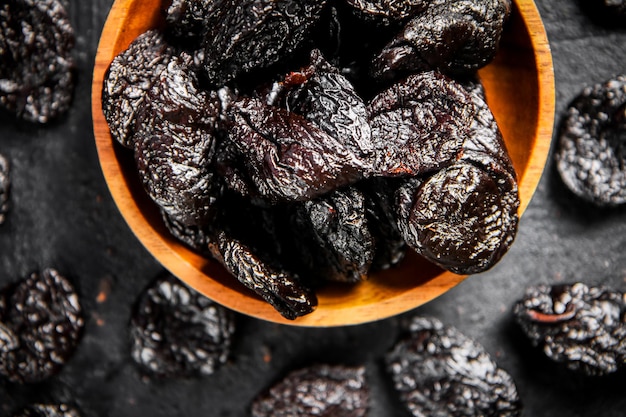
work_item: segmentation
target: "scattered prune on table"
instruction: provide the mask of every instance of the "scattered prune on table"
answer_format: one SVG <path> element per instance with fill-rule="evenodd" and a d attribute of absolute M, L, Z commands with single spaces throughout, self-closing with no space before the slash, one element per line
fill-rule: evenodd
<path fill-rule="evenodd" d="M 429 71 L 409 77 L 378 94 L 370 103 L 368 107 L 375 149 L 375 162 L 373 170 L 375 175 L 388 177 L 399 176 L 414 176 L 437 170 L 451 164 L 459 158 L 464 140 L 469 133 L 474 107 L 470 96 L 458 83 L 447 77 L 433 71 Z"/>
<path fill-rule="evenodd" d="M 252 417 L 258 417 L 363 417 L 367 415 L 370 394 L 363 366 L 355 367 L 322 364 L 300 369 L 290 373 L 283 379 L 255 398 L 251 407 Z"/>
<path fill-rule="evenodd" d="M 590 375 L 600 375 L 612 373 L 626 366 L 626 297 L 624 293 L 601 286 L 594 287 L 579 283 L 572 284 L 540 285 L 528 288 L 523 298 L 516 303 L 513 309 L 515 319 L 534 346 L 539 346 L 550 359 L 564 364 L 570 369 Z"/>
<path fill-rule="evenodd" d="M 145 373 L 159 377 L 181 377 L 212 374 L 227 360 L 235 328 L 234 315 L 228 310 L 193 290 L 169 273 L 164 273 L 148 286 L 139 297 L 134 307 L 130 327 L 132 341 L 131 356 Z"/>
<path fill-rule="evenodd" d="M 408 334 L 399 340 L 385 357 L 386 367 L 402 400 L 415 417 L 431 416 L 487 416 L 512 417 L 521 415 L 522 407 L 515 384 L 510 375 L 496 364 L 482 346 L 452 327 L 445 326 L 436 318 L 416 317 L 411 320 Z"/>
<path fill-rule="evenodd" d="M 109 126 L 112 137 L 124 146 L 132 149 L 134 136 L 137 129 L 136 117 L 144 102 L 146 94 L 170 61 L 174 53 L 173 49 L 167 42 L 161 31 L 157 30 L 150 30 L 137 37 L 126 50 L 116 56 L 110 65 L 104 78 L 102 96 L 102 107 L 105 118 Z"/>
<path fill-rule="evenodd" d="M 233 125 L 230 129 L 227 140 L 243 166 L 248 183 L 254 187 L 256 193 L 269 201 L 299 201 L 311 199 L 342 186 L 356 182 L 363 176 L 363 161 L 341 142 L 298 114 L 276 107 L 270 106 L 255 98 L 243 98 L 232 105 Z"/>
<path fill-rule="evenodd" d="M 20 411 L 13 415 L 13 417 L 80 417 L 81 415 L 77 408 L 66 404 L 33 404 L 24 408 Z"/>
<path fill-rule="evenodd" d="M 45 123 L 65 113 L 71 105 L 75 81 L 75 66 L 72 54 L 75 42 L 75 35 L 63 3 L 59 0 L 5 0 L 0 7 L 0 107 L 29 122 Z"/>
<path fill-rule="evenodd" d="M 222 85 L 241 74 L 257 69 L 267 67 L 291 55 L 304 40 L 311 28 L 321 16 L 326 0 L 294 0 L 286 1 L 264 0 L 251 1 L 235 0 L 225 0 L 220 2 L 218 12 L 211 15 L 205 20 L 204 51 L 205 60 L 204 65 L 208 79 L 215 85 Z"/>
<path fill-rule="evenodd" d="M 624 115 L 626 107 L 626 75 L 620 75 L 605 82 L 586 87 L 572 102 L 563 118 L 560 130 L 558 146 L 555 154 L 557 170 L 566 186 L 576 195 L 586 200 L 599 205 L 618 205 L 626 202 L 626 120 Z"/>
<path fill-rule="evenodd" d="M 405 27 L 381 52 L 373 61 L 373 74 L 378 78 L 393 79 L 406 74 L 435 69 L 448 74 L 462 74 L 474 71 L 490 62 L 495 55 L 503 29 L 504 24 L 508 18 L 511 8 L 511 0 L 438 0 L 430 3 L 427 9 L 410 20 Z"/>
<path fill-rule="evenodd" d="M 7 213 L 9 209 L 9 195 L 11 183 L 10 172 L 10 165 L 8 159 L 1 154 L 0 155 L 0 225 L 4 223 Z"/>
<path fill-rule="evenodd" d="M 73 354 L 82 333 L 84 322 L 78 296 L 69 281 L 53 269 L 46 269 L 39 273 L 34 273 L 27 278 L 4 288 L 0 292 L 0 373 L 12 382 L 25 383 L 40 382 L 57 373 Z"/>
<path fill-rule="evenodd" d="M 412 17 L 426 9 L 430 3 L 426 0 L 346 0 L 346 2 L 360 12 L 360 14 L 368 18 L 380 20 L 384 23 L 388 24 L 391 22 L 402 21 Z"/>

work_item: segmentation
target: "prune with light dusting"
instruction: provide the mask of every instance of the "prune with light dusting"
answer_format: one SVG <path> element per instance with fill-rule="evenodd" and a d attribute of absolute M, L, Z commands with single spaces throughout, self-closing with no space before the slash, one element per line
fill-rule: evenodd
<path fill-rule="evenodd" d="M 142 293 L 135 304 L 131 318 L 130 329 L 132 341 L 131 355 L 142 371 L 150 375 L 160 377 L 182 377 L 212 374 L 225 363 L 228 357 L 235 327 L 234 315 L 228 310 L 193 290 L 169 273 L 164 273 L 148 286 Z"/>
<path fill-rule="evenodd" d="M 340 142 L 303 117 L 285 109 L 269 106 L 258 99 L 246 98 L 233 103 L 233 126 L 229 129 L 228 140 L 243 167 L 245 177 L 259 195 L 270 201 L 301 201 L 311 199 L 342 186 L 357 182 L 363 175 L 363 163 L 361 159 Z"/>
<path fill-rule="evenodd" d="M 80 417 L 81 415 L 77 408 L 67 404 L 34 404 L 26 407 L 17 413 L 12 416 L 14 417 Z"/>
<path fill-rule="evenodd" d="M 273 386 L 266 392 L 260 394 L 253 400 L 251 411 L 253 417 L 285 417 L 289 416 L 308 417 L 365 417 L 368 411 L 370 394 L 363 366 L 351 367 L 340 365 L 329 365 L 321 364 L 293 371 Z"/>
<path fill-rule="evenodd" d="M 190 68 L 193 58 L 185 52 L 171 59 L 145 95 L 142 109 L 136 117 L 142 127 L 134 135 L 135 158 L 139 175 L 148 194 L 171 218 L 187 226 L 201 226 L 206 224 L 215 216 L 215 203 L 221 194 L 222 184 L 212 166 L 221 116 L 224 112 L 219 92 L 199 90 L 194 72 Z"/>
<path fill-rule="evenodd" d="M 78 296 L 69 281 L 53 269 L 46 269 L 39 273 L 34 273 L 25 279 L 2 289 L 0 299 L 0 373 L 12 382 L 25 383 L 33 383 L 45 380 L 58 372 L 73 354 L 81 337 L 84 321 Z"/>
<path fill-rule="evenodd" d="M 267 67 L 291 55 L 304 40 L 311 28 L 321 16 L 326 0 L 294 0 L 288 1 L 258 0 L 253 2 L 241 0 L 225 0 L 220 2 L 219 12 L 209 16 L 205 21 L 206 31 L 203 44 L 205 60 L 204 67 L 209 81 L 216 85 L 222 85 L 241 74 L 257 69 Z"/>
<path fill-rule="evenodd" d="M 373 61 L 373 73 L 377 78 L 392 79 L 405 74 L 436 69 L 447 74 L 462 74 L 475 71 L 490 62 L 496 53 L 504 25 L 510 13 L 511 7 L 510 0 L 439 0 L 431 3 L 426 10 L 409 21 L 405 27 L 381 52 Z"/>
<path fill-rule="evenodd" d="M 274 260 L 263 259 L 257 252 L 243 241 L 223 231 L 219 231 L 209 245 L 211 252 L 237 280 L 254 292 L 275 308 L 283 317 L 292 320 L 300 316 L 311 313 L 317 305 L 317 299 L 312 289 L 302 283 L 299 277 L 283 268 Z"/>
<path fill-rule="evenodd" d="M 469 133 L 473 108 L 471 97 L 458 83 L 443 75 L 431 71 L 411 76 L 378 94 L 370 103 L 368 107 L 373 138 L 375 145 L 375 164 L 373 170 L 375 175 L 388 177 L 399 176 L 414 176 L 434 171 L 451 164 L 459 158 L 464 139 Z"/>
<path fill-rule="evenodd" d="M 71 104 L 75 82 L 75 64 L 72 54 L 75 42 L 75 35 L 66 10 L 62 2 L 58 0 L 6 0 L 0 7 L 0 106 L 20 118 L 30 122 L 45 123 L 62 115 L 68 110 Z"/>
<path fill-rule="evenodd" d="M 8 159 L 1 154 L 0 155 L 0 225 L 4 223 L 7 213 L 9 209 L 9 195 L 11 183 L 10 172 L 10 165 Z"/>
<path fill-rule="evenodd" d="M 316 199 L 304 202 L 296 208 L 297 240 L 307 240 L 302 249 L 304 260 L 307 252 L 313 254 L 307 269 L 313 274 L 322 276 L 325 280 L 344 282 L 358 282 L 366 279 L 375 254 L 375 242 L 370 231 L 366 211 L 364 194 L 354 187 L 348 187 L 334 191 Z"/>
<path fill-rule="evenodd" d="M 133 148 L 133 138 L 137 128 L 136 116 L 144 103 L 145 96 L 159 75 L 166 67 L 174 54 L 174 50 L 167 42 L 163 34 L 157 30 L 150 30 L 136 37 L 127 49 L 115 57 L 107 70 L 104 78 L 102 96 L 102 107 L 105 118 L 109 126 L 112 137 L 125 147 Z"/>
<path fill-rule="evenodd" d="M 429 2 L 425 0 L 345 0 L 348 4 L 358 10 L 360 14 L 368 18 L 379 20 L 386 24 L 393 22 L 406 20 L 425 10 L 428 6 Z"/>
<path fill-rule="evenodd" d="M 573 100 L 563 118 L 560 130 L 558 146 L 555 154 L 557 170 L 566 186 L 576 195 L 586 200 L 599 205 L 618 205 L 626 202 L 626 119 L 626 75 L 620 75 L 610 80 L 587 87 Z"/>
<path fill-rule="evenodd" d="M 401 338 L 385 356 L 386 367 L 401 398 L 413 415 L 417 417 L 428 416 L 489 416 L 508 417 L 521 416 L 522 405 L 514 382 L 510 375 L 496 364 L 482 346 L 452 327 L 445 326 L 436 318 L 416 317 L 411 320 L 408 334 Z"/>
<path fill-rule="evenodd" d="M 540 347 L 547 357 L 557 362 L 562 363 L 569 369 L 582 372 L 588 375 L 602 375 L 614 372 L 626 366 L 626 297 L 624 293 L 601 286 L 594 287 L 579 283 L 574 284 L 540 285 L 528 288 L 523 298 L 516 303 L 513 309 L 515 319 L 534 346 Z"/>

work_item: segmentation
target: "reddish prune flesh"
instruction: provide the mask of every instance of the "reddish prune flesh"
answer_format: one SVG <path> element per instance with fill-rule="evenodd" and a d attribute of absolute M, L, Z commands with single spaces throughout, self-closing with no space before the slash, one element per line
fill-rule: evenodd
<path fill-rule="evenodd" d="M 84 321 L 78 296 L 69 281 L 53 269 L 46 269 L 39 273 L 34 273 L 25 279 L 0 290 L 0 373 L 10 381 L 21 383 L 31 383 L 40 382 L 56 374 L 71 357 L 81 337 Z"/>
<path fill-rule="evenodd" d="M 626 108 L 626 75 L 619 75 L 612 79 L 586 88 L 573 100 L 562 120 L 556 157 L 557 169 L 565 185 L 576 195 L 586 200 L 599 205 L 618 205 L 626 202 L 626 126 L 624 113 Z"/>
<path fill-rule="evenodd" d="M 0 7 L 0 107 L 29 122 L 46 123 L 66 113 L 71 104 L 75 81 L 75 64 L 72 55 L 75 42 L 75 35 L 63 2 L 59 0 L 6 0 Z"/>
<path fill-rule="evenodd" d="M 9 209 L 9 195 L 11 184 L 10 171 L 10 167 L 8 159 L 0 153 L 0 225 L 4 223 L 7 213 Z"/>
<path fill-rule="evenodd" d="M 622 292 L 600 286 L 588 286 L 582 283 L 573 284 L 541 285 L 528 288 L 523 298 L 516 303 L 513 310 L 515 319 L 534 346 L 540 347 L 546 356 L 555 361 L 563 364 L 568 368 L 589 375 L 602 375 L 611 373 L 626 367 L 626 295 Z"/>
<path fill-rule="evenodd" d="M 515 384 L 511 376 L 497 365 L 483 347 L 454 328 L 446 326 L 435 318 L 415 317 L 410 324 L 408 334 L 401 338 L 385 357 L 386 367 L 402 400 L 413 415 L 417 417 L 430 416 L 448 416 L 452 417 L 481 416 L 513 417 L 522 415 L 522 408 Z"/>
<path fill-rule="evenodd" d="M 252 417 L 288 417 L 292 416 L 305 417 L 365 417 L 369 408 L 369 390 L 364 367 L 351 367 L 340 365 L 329 365 L 321 364 L 293 371 L 270 388 L 256 397 L 251 406 Z"/>
<path fill-rule="evenodd" d="M 166 273 L 159 277 L 144 290 L 135 304 L 131 319 L 130 328 L 132 342 L 131 355 L 142 371 L 149 375 L 160 377 L 181 377 L 195 375 L 208 375 L 213 373 L 227 361 L 235 327 L 234 316 L 231 312 L 188 287 L 175 277 Z"/>
<path fill-rule="evenodd" d="M 26 407 L 20 411 L 13 415 L 13 417 L 80 417 L 81 415 L 77 408 L 67 404 L 34 404 Z"/>

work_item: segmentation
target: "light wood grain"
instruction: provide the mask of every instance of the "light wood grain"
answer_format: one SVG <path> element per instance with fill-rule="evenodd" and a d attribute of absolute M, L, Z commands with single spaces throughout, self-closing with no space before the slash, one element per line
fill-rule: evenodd
<path fill-rule="evenodd" d="M 115 55 L 125 49 L 135 37 L 146 30 L 162 25 L 161 0 L 116 0 L 105 24 L 96 56 L 92 88 L 92 108 L 95 139 L 102 171 L 116 205 L 132 231 L 153 256 L 175 275 L 192 287 L 224 306 L 247 315 L 274 322 L 303 326 L 332 326 L 356 324 L 382 319 L 411 310 L 439 296 L 467 277 L 440 270 L 413 253 L 397 268 L 372 275 L 368 281 L 357 285 L 328 285 L 318 291 L 319 305 L 315 312 L 294 321 L 285 320 L 270 306 L 248 291 L 217 264 L 192 252 L 170 236 L 161 221 L 157 209 L 144 193 L 137 177 L 131 155 L 114 145 L 102 112 L 101 92 L 104 75 Z M 494 62 L 479 72 L 485 86 L 489 104 L 500 126 L 518 175 L 521 202 L 520 216 L 528 205 L 542 174 L 550 146 L 554 120 L 554 84 L 552 60 L 546 34 L 535 4 L 529 0 L 514 0 L 514 10 L 502 40 L 500 50 Z"/>

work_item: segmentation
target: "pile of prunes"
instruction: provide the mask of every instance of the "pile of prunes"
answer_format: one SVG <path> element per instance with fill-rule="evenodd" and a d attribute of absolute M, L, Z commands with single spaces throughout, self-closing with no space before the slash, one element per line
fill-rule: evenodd
<path fill-rule="evenodd" d="M 328 280 L 353 283 L 366 279 L 370 271 L 397 265 L 409 247 L 440 267 L 462 275 L 485 271 L 498 262 L 512 244 L 517 230 L 519 201 L 516 174 L 476 72 L 493 59 L 512 6 L 509 0 L 370 0 L 174 0 L 165 9 L 166 25 L 140 35 L 111 62 L 103 86 L 103 110 L 113 138 L 134 152 L 138 173 L 149 196 L 160 207 L 164 222 L 173 235 L 191 247 L 220 261 L 230 273 L 290 319 L 312 312 L 317 304 L 314 289 Z"/>

